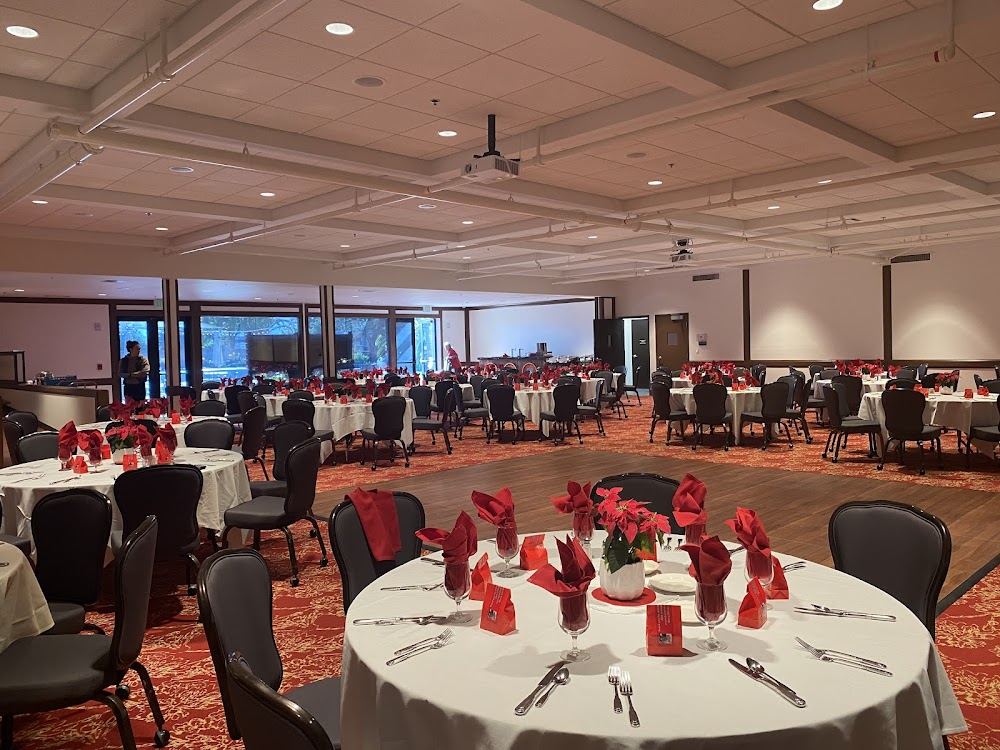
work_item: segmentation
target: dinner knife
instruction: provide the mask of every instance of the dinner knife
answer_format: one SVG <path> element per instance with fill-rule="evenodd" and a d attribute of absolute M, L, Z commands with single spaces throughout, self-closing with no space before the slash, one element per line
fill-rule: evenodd
<path fill-rule="evenodd" d="M 790 688 L 767 674 L 756 674 L 747 667 L 730 658 L 729 663 L 741 672 L 756 681 L 760 681 L 772 688 L 793 705 L 799 708 L 803 708 L 807 705 L 804 699 L 800 697 Z"/>
<path fill-rule="evenodd" d="M 569 662 L 561 660 L 551 667 L 532 692 L 520 703 L 514 708 L 514 713 L 519 716 L 525 715 L 530 709 L 539 692 L 549 684 L 560 669 Z"/>

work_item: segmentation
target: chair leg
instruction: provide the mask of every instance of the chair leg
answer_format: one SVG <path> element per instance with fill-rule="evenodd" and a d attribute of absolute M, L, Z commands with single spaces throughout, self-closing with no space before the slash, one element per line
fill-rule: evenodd
<path fill-rule="evenodd" d="M 285 535 L 289 550 L 292 574 L 290 580 L 290 585 L 296 588 L 299 584 L 297 559 L 296 557 L 293 538 L 288 527 L 282 527 L 282 530 Z"/>
<path fill-rule="evenodd" d="M 228 537 L 229 533 L 233 527 L 226 525 L 222 532 L 222 549 L 228 548 Z"/>
<path fill-rule="evenodd" d="M 112 711 L 115 717 L 120 736 L 124 750 L 136 750 L 136 745 L 127 710 L 123 702 L 117 697 L 111 693 L 101 691 L 94 698 L 106 704 Z"/>
<path fill-rule="evenodd" d="M 828 435 L 822 456 L 825 460 L 828 456 L 829 451 L 831 447 L 831 443 L 835 433 L 831 431 Z"/>
<path fill-rule="evenodd" d="M 923 441 L 917 441 L 918 446 L 920 455 L 919 475 L 925 475 L 924 446 Z"/>
<path fill-rule="evenodd" d="M 582 435 L 580 431 L 579 422 L 574 419 L 573 425 L 575 427 L 579 442 L 582 446 L 583 442 Z"/>
<path fill-rule="evenodd" d="M 656 417 L 653 416 L 651 426 L 649 433 L 649 442 L 652 443 L 655 441 L 653 439 L 655 427 L 658 421 Z M 668 426 L 668 435 L 669 433 L 669 424 Z"/>
<path fill-rule="evenodd" d="M 311 524 L 315 533 L 316 538 L 318 539 L 321 550 L 321 556 L 320 567 L 328 567 L 328 559 L 325 545 L 322 534 L 320 532 L 318 521 L 311 511 L 310 511 L 306 518 Z"/>
<path fill-rule="evenodd" d="M 14 719 L 13 715 L 5 714 L 0 719 L 0 746 L 0 750 L 14 750 L 13 736 L 13 725 Z"/>
<path fill-rule="evenodd" d="M 158 747 L 165 747 L 170 737 L 169 732 L 164 727 L 164 719 L 150 675 L 144 665 L 137 661 L 132 664 L 132 668 L 139 676 L 158 731 L 154 734 L 154 744 Z"/>
<path fill-rule="evenodd" d="M 448 455 L 452 454 L 452 446 L 448 435 L 447 430 L 443 430 L 443 435 Z M 459 435 L 459 439 L 462 440 L 462 434 L 463 430 L 460 430 Z"/>
<path fill-rule="evenodd" d="M 216 552 L 220 549 L 216 532 L 214 529 L 208 529 L 207 534 L 208 540 L 212 547 L 214 552 Z"/>
<path fill-rule="evenodd" d="M 404 455 L 404 463 L 405 467 L 409 468 L 409 454 L 402 439 L 400 439 L 399 442 L 402 448 Z M 443 433 L 447 441 L 447 430 L 444 430 Z M 393 445 L 393 451 L 394 449 L 394 443 Z"/>
<path fill-rule="evenodd" d="M 810 433 L 804 413 L 801 418 L 802 428 L 805 435 L 807 444 L 810 444 L 814 441 Z"/>
<path fill-rule="evenodd" d="M 270 479 L 267 472 L 265 462 L 261 457 L 257 456 L 253 460 L 260 465 L 265 478 L 265 481 L 269 481 Z"/>
<path fill-rule="evenodd" d="M 252 543 L 253 545 L 253 549 L 260 552 L 261 534 L 260 530 L 253 530 L 253 539 Z"/>
<path fill-rule="evenodd" d="M 943 469 L 942 454 L 941 440 L 939 436 L 936 441 L 937 445 L 937 450 L 938 468 Z M 961 433 L 959 433 L 959 440 L 961 443 Z M 969 446 L 970 451 L 971 449 L 971 442 Z"/>
<path fill-rule="evenodd" d="M 832 460 L 833 463 L 837 463 L 839 460 L 839 454 L 843 440 L 839 439 L 839 434 L 836 443 L 834 457 Z"/>
<path fill-rule="evenodd" d="M 200 567 L 200 563 L 196 557 L 191 553 L 187 553 L 185 557 L 185 564 L 187 584 L 187 592 L 189 596 L 197 595 L 197 586 L 192 580 L 196 581 Z M 192 577 L 192 571 L 194 575 Z"/>

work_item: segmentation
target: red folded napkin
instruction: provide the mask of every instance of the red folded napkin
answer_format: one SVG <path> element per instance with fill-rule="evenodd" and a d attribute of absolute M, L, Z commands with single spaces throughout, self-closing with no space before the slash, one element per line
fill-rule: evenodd
<path fill-rule="evenodd" d="M 673 501 L 674 517 L 679 525 L 685 527 L 699 524 L 704 525 L 707 521 L 707 513 L 704 506 L 708 490 L 702 482 L 688 472 L 674 494 Z"/>
<path fill-rule="evenodd" d="M 426 527 L 416 532 L 416 536 L 422 540 L 442 547 L 444 560 L 446 564 L 445 577 L 445 589 L 458 590 L 464 585 L 465 578 L 468 574 L 468 559 L 477 552 L 477 531 L 474 523 L 466 512 L 461 511 L 451 532 L 438 528 Z"/>
<path fill-rule="evenodd" d="M 88 458 L 94 463 L 101 460 L 102 456 L 101 446 L 103 442 L 103 436 L 98 430 L 85 430 L 77 432 L 78 444 L 81 450 L 88 454 Z"/>
<path fill-rule="evenodd" d="M 589 513 L 593 511 L 594 504 L 591 498 L 591 483 L 583 485 L 570 480 L 567 484 L 567 495 L 551 498 L 551 502 L 560 513 Z"/>
<path fill-rule="evenodd" d="M 690 573 L 698 583 L 709 586 L 722 585 L 732 570 L 732 562 L 729 552 L 717 535 L 703 540 L 700 545 L 686 544 L 679 547 L 688 553 L 691 560 Z"/>
<path fill-rule="evenodd" d="M 747 567 L 750 574 L 766 579 L 771 573 L 771 556 L 770 543 L 763 525 L 755 511 L 748 509 L 737 507 L 735 519 L 728 519 L 724 522 L 735 532 L 739 542 L 747 551 Z"/>
<path fill-rule="evenodd" d="M 589 556 L 577 541 L 567 535 L 566 542 L 556 539 L 562 570 L 558 570 L 552 564 L 547 563 L 536 571 L 528 580 L 560 598 L 574 597 L 587 591 L 591 581 L 596 577 L 596 572 Z"/>
<path fill-rule="evenodd" d="M 390 390 L 389 386 L 385 384 L 380 384 L 377 388 L 374 394 L 376 398 L 383 398 L 389 395 Z"/>
<path fill-rule="evenodd" d="M 111 403 L 108 408 L 113 420 L 118 421 L 124 420 L 126 417 L 130 416 L 132 407 L 120 402 Z"/>
<path fill-rule="evenodd" d="M 75 423 L 69 420 L 59 431 L 58 436 L 58 458 L 62 461 L 66 461 L 72 455 L 79 443 Z"/>
<path fill-rule="evenodd" d="M 526 536 L 523 541 L 521 546 L 519 558 L 519 566 L 524 570 L 535 570 L 539 569 L 548 563 L 548 553 L 544 546 L 544 533 L 540 534 Z M 500 531 L 510 527 L 501 527 Z M 498 533 L 498 545 L 501 537 Z"/>
<path fill-rule="evenodd" d="M 767 591 L 768 598 L 776 600 L 785 600 L 789 599 L 789 591 L 786 577 L 782 566 L 777 556 L 772 554 L 771 557 L 773 569 L 773 577 Z"/>
<path fill-rule="evenodd" d="M 144 427 L 138 427 L 135 432 L 135 442 L 137 447 L 139 448 L 140 454 L 147 457 L 152 455 L 152 436 Z"/>
<path fill-rule="evenodd" d="M 177 448 L 177 436 L 172 424 L 167 424 L 157 429 L 157 438 L 159 443 L 172 455 Z"/>
<path fill-rule="evenodd" d="M 374 489 L 369 491 L 359 488 L 346 496 L 354 505 L 370 550 L 375 560 L 382 561 L 394 560 L 396 555 L 402 548 L 396 504 L 393 492 Z"/>
<path fill-rule="evenodd" d="M 471 499 L 478 512 L 479 517 L 491 524 L 497 526 L 509 525 L 515 522 L 514 515 L 514 504 L 510 488 L 504 487 L 493 496 L 476 490 L 472 492 Z"/>
<path fill-rule="evenodd" d="M 483 556 L 478 560 L 473 569 L 471 575 L 471 581 L 472 587 L 469 599 L 474 600 L 485 600 L 487 590 L 492 584 L 492 576 L 488 560 L 488 553 L 484 552 Z"/>
<path fill-rule="evenodd" d="M 188 396 L 184 396 L 180 398 L 180 411 L 185 417 L 189 417 L 191 410 L 195 404 L 194 399 Z"/>
<path fill-rule="evenodd" d="M 335 384 L 325 384 L 323 391 L 325 400 L 329 400 L 336 397 L 336 389 Z"/>
<path fill-rule="evenodd" d="M 376 387 L 375 381 L 370 378 L 366 380 L 365 388 L 368 394 L 372 395 L 375 393 Z"/>
<path fill-rule="evenodd" d="M 978 389 L 978 395 L 983 396 L 989 396 L 990 392 L 988 388 L 984 386 L 980 386 Z"/>

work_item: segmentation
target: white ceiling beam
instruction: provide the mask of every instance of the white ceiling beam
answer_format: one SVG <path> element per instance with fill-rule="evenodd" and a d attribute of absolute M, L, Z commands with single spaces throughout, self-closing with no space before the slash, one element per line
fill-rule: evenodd
<path fill-rule="evenodd" d="M 19 112 L 48 117 L 60 115 L 71 115 L 89 110 L 90 97 L 87 91 L 52 83 L 19 77 L 7 74 L 0 74 L 0 101 L 5 100 L 11 103 Z"/>
<path fill-rule="evenodd" d="M 240 220 L 254 222 L 268 221 L 271 211 L 264 209 L 167 197 L 128 193 L 103 189 L 101 190 L 52 183 L 34 193 L 38 197 L 54 200 L 62 200 L 70 203 L 102 206 L 143 211 L 150 211 L 223 220 Z"/>
<path fill-rule="evenodd" d="M 876 164 L 888 161 L 893 162 L 898 160 L 898 149 L 883 141 L 799 101 L 793 101 L 772 105 L 769 109 L 800 125 L 808 127 L 844 155 L 866 163 Z"/>
<path fill-rule="evenodd" d="M 813 209 L 746 220 L 744 224 L 747 231 L 757 231 L 810 223 L 827 222 L 838 224 L 841 216 L 849 218 L 854 215 L 872 213 L 882 211 L 893 211 L 954 200 L 954 196 L 943 191 L 911 195 L 907 195 L 884 199 L 839 205 L 826 208 Z"/>
<path fill-rule="evenodd" d="M 0 236 L 48 241 L 71 242 L 78 242 L 82 240 L 100 244 L 157 249 L 164 249 L 167 241 L 158 238 L 133 235 L 82 230 L 61 229 L 7 224 L 0 224 Z M 10 260 L 8 255 L 4 260 Z"/>
<path fill-rule="evenodd" d="M 904 241 L 908 238 L 918 238 L 958 232 L 971 231 L 980 229 L 993 230 L 1000 228 L 1000 219 L 996 217 L 987 217 L 979 219 L 969 219 L 961 221 L 925 225 L 917 227 L 907 227 L 836 238 L 832 243 L 836 248 L 849 247 L 854 247 L 873 243 L 883 245 L 888 242 Z M 858 250 L 865 250 L 861 246 Z"/>
<path fill-rule="evenodd" d="M 947 189 L 956 195 L 980 201 L 993 202 L 987 192 L 989 184 L 958 171 L 948 171 L 932 175 L 937 179 L 947 184 Z"/>
<path fill-rule="evenodd" d="M 931 141 L 899 147 L 899 162 L 908 164 L 937 161 L 943 158 L 953 159 L 958 157 L 965 158 L 991 153 L 1000 153 L 1000 126 L 987 129 L 959 134 Z"/>
<path fill-rule="evenodd" d="M 376 221 L 367 222 L 350 219 L 330 219 L 323 221 L 315 222 L 313 226 L 356 232 L 366 234 L 392 236 L 410 239 L 423 240 L 430 240 L 445 243 L 460 242 L 458 233 L 381 223 Z"/>

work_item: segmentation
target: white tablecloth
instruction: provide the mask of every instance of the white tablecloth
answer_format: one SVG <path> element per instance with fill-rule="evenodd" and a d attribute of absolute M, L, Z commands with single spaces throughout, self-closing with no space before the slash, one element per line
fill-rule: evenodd
<path fill-rule="evenodd" d="M 475 400 L 475 391 L 471 384 L 460 384 L 464 403 Z M 405 386 L 395 386 L 390 389 L 390 395 L 397 396 L 408 397 L 409 388 Z M 431 384 L 432 394 L 431 404 L 436 406 L 436 392 Z"/>
<path fill-rule="evenodd" d="M 989 426 L 996 426 L 1000 421 L 995 394 L 987 397 L 977 396 L 969 400 L 960 395 L 942 395 L 932 393 L 928 395 L 923 417 L 925 423 L 938 425 L 960 431 L 967 436 L 972 427 Z M 876 420 L 882 425 L 883 437 L 887 436 L 885 425 L 885 415 L 881 400 L 881 393 L 869 393 L 864 396 L 859 414 L 863 419 Z"/>
<path fill-rule="evenodd" d="M 179 448 L 186 447 L 184 436 L 185 430 L 189 422 L 185 419 L 179 424 L 172 425 L 177 436 L 177 444 Z M 89 424 L 76 426 L 78 430 L 98 430 L 103 434 L 106 430 L 110 422 L 98 422 Z M 204 417 L 194 416 L 191 421 L 195 422 L 207 419 L 224 419 L 219 417 Z M 157 422 L 158 426 L 162 427 L 169 423 L 169 419 L 160 418 Z"/>
<path fill-rule="evenodd" d="M 887 379 L 869 379 L 863 381 L 864 393 L 879 393 L 885 390 Z M 823 387 L 833 384 L 831 379 L 819 379 L 817 375 L 813 382 L 812 394 L 812 398 L 819 399 L 824 399 Z"/>
<path fill-rule="evenodd" d="M 113 502 L 113 532 L 122 530 L 122 520 L 114 499 L 113 484 L 122 471 L 122 467 L 107 460 L 87 474 L 77 475 L 70 471 L 60 471 L 58 459 L 45 459 L 0 470 L 0 501 L 3 505 L 4 532 L 30 538 L 30 519 L 33 507 L 46 495 L 63 490 L 82 487 L 93 489 L 108 496 Z M 190 463 L 205 466 L 202 472 L 204 478 L 202 494 L 197 509 L 197 521 L 202 528 L 220 530 L 224 528 L 223 516 L 226 510 L 251 499 L 248 474 L 241 453 L 211 449 L 177 448 L 173 461 L 178 464 Z M 36 471 L 30 475 L 24 475 L 24 471 Z"/>
<path fill-rule="evenodd" d="M 53 621 L 44 596 L 26 556 L 18 549 L 10 544 L 1 544 L 0 549 L 0 563 L 5 563 L 0 568 L 0 652 L 17 639 L 37 635 L 52 627 Z"/>
<path fill-rule="evenodd" d="M 333 432 L 335 439 L 339 440 L 363 428 L 374 428 L 374 419 L 372 405 L 361 399 L 344 404 L 337 402 L 326 403 L 320 398 L 313 402 L 315 411 L 314 418 L 314 427 L 317 432 L 329 431 Z M 405 444 L 409 445 L 413 443 L 412 421 L 415 416 L 415 408 L 412 400 L 407 399 L 407 408 L 404 414 L 403 439 Z M 288 398 L 284 396 L 265 396 L 268 417 L 282 417 L 282 403 Z"/>
<path fill-rule="evenodd" d="M 540 417 L 541 412 L 553 413 L 554 404 L 553 388 L 540 388 L 536 391 L 529 385 L 515 391 L 515 408 L 522 413 L 527 421 L 538 425 L 544 436 L 548 436 L 551 422 L 542 423 Z M 484 408 L 489 409 L 488 391 L 484 391 Z"/>
<path fill-rule="evenodd" d="M 832 569 L 812 563 L 788 575 L 792 599 L 773 602 L 765 627 L 756 631 L 736 626 L 738 608 L 746 587 L 740 555 L 726 584 L 729 616 L 716 632 L 730 650 L 706 655 L 693 642 L 708 635 L 704 625 L 684 625 L 685 657 L 648 657 L 645 651 L 645 608 L 614 607 L 591 600 L 591 626 L 578 640 L 593 657 L 587 662 L 569 665 L 570 683 L 557 689 L 546 705 L 518 718 L 512 712 L 571 641 L 557 624 L 557 598 L 527 581 L 528 575 L 493 581 L 512 588 L 518 630 L 503 637 L 479 629 L 478 621 L 453 625 L 454 643 L 390 667 L 385 664 L 396 649 L 441 632 L 442 626 L 354 626 L 354 618 L 450 613 L 455 605 L 440 591 L 384 592 L 379 587 L 439 581 L 444 570 L 415 560 L 391 572 L 361 592 L 351 605 L 345 635 L 343 661 L 342 744 L 356 750 L 633 750 L 739 749 L 744 750 L 937 750 L 943 746 L 941 734 L 965 731 L 965 723 L 939 656 L 923 624 L 901 604 L 878 589 Z M 886 663 L 895 676 L 886 677 L 815 659 L 795 643 L 795 635 L 820 648 L 839 649 Z M 626 715 L 614 715 L 606 671 L 614 663 L 630 671 L 641 728 L 630 728 Z M 796 709 L 771 690 L 740 673 L 727 662 L 729 657 L 742 661 L 751 656 L 807 700 L 807 708 Z M 896 615 L 895 623 L 794 614 L 793 606 L 812 603 Z M 663 572 L 686 574 L 688 555 L 675 551 L 661 556 Z M 496 571 L 502 566 L 491 543 L 483 543 L 476 559 L 486 550 Z M 558 562 L 553 535 L 545 535 L 550 559 Z M 479 613 L 482 603 L 465 601 L 461 609 Z"/>
<path fill-rule="evenodd" d="M 760 388 L 748 386 L 747 390 L 736 391 L 728 390 L 727 409 L 732 415 L 732 428 L 735 444 L 739 445 L 741 440 L 740 427 L 740 415 L 744 412 L 759 411 L 761 407 Z M 696 404 L 693 393 L 693 388 L 679 388 L 671 390 L 671 408 L 680 411 L 685 411 L 690 414 L 696 414 Z"/>

